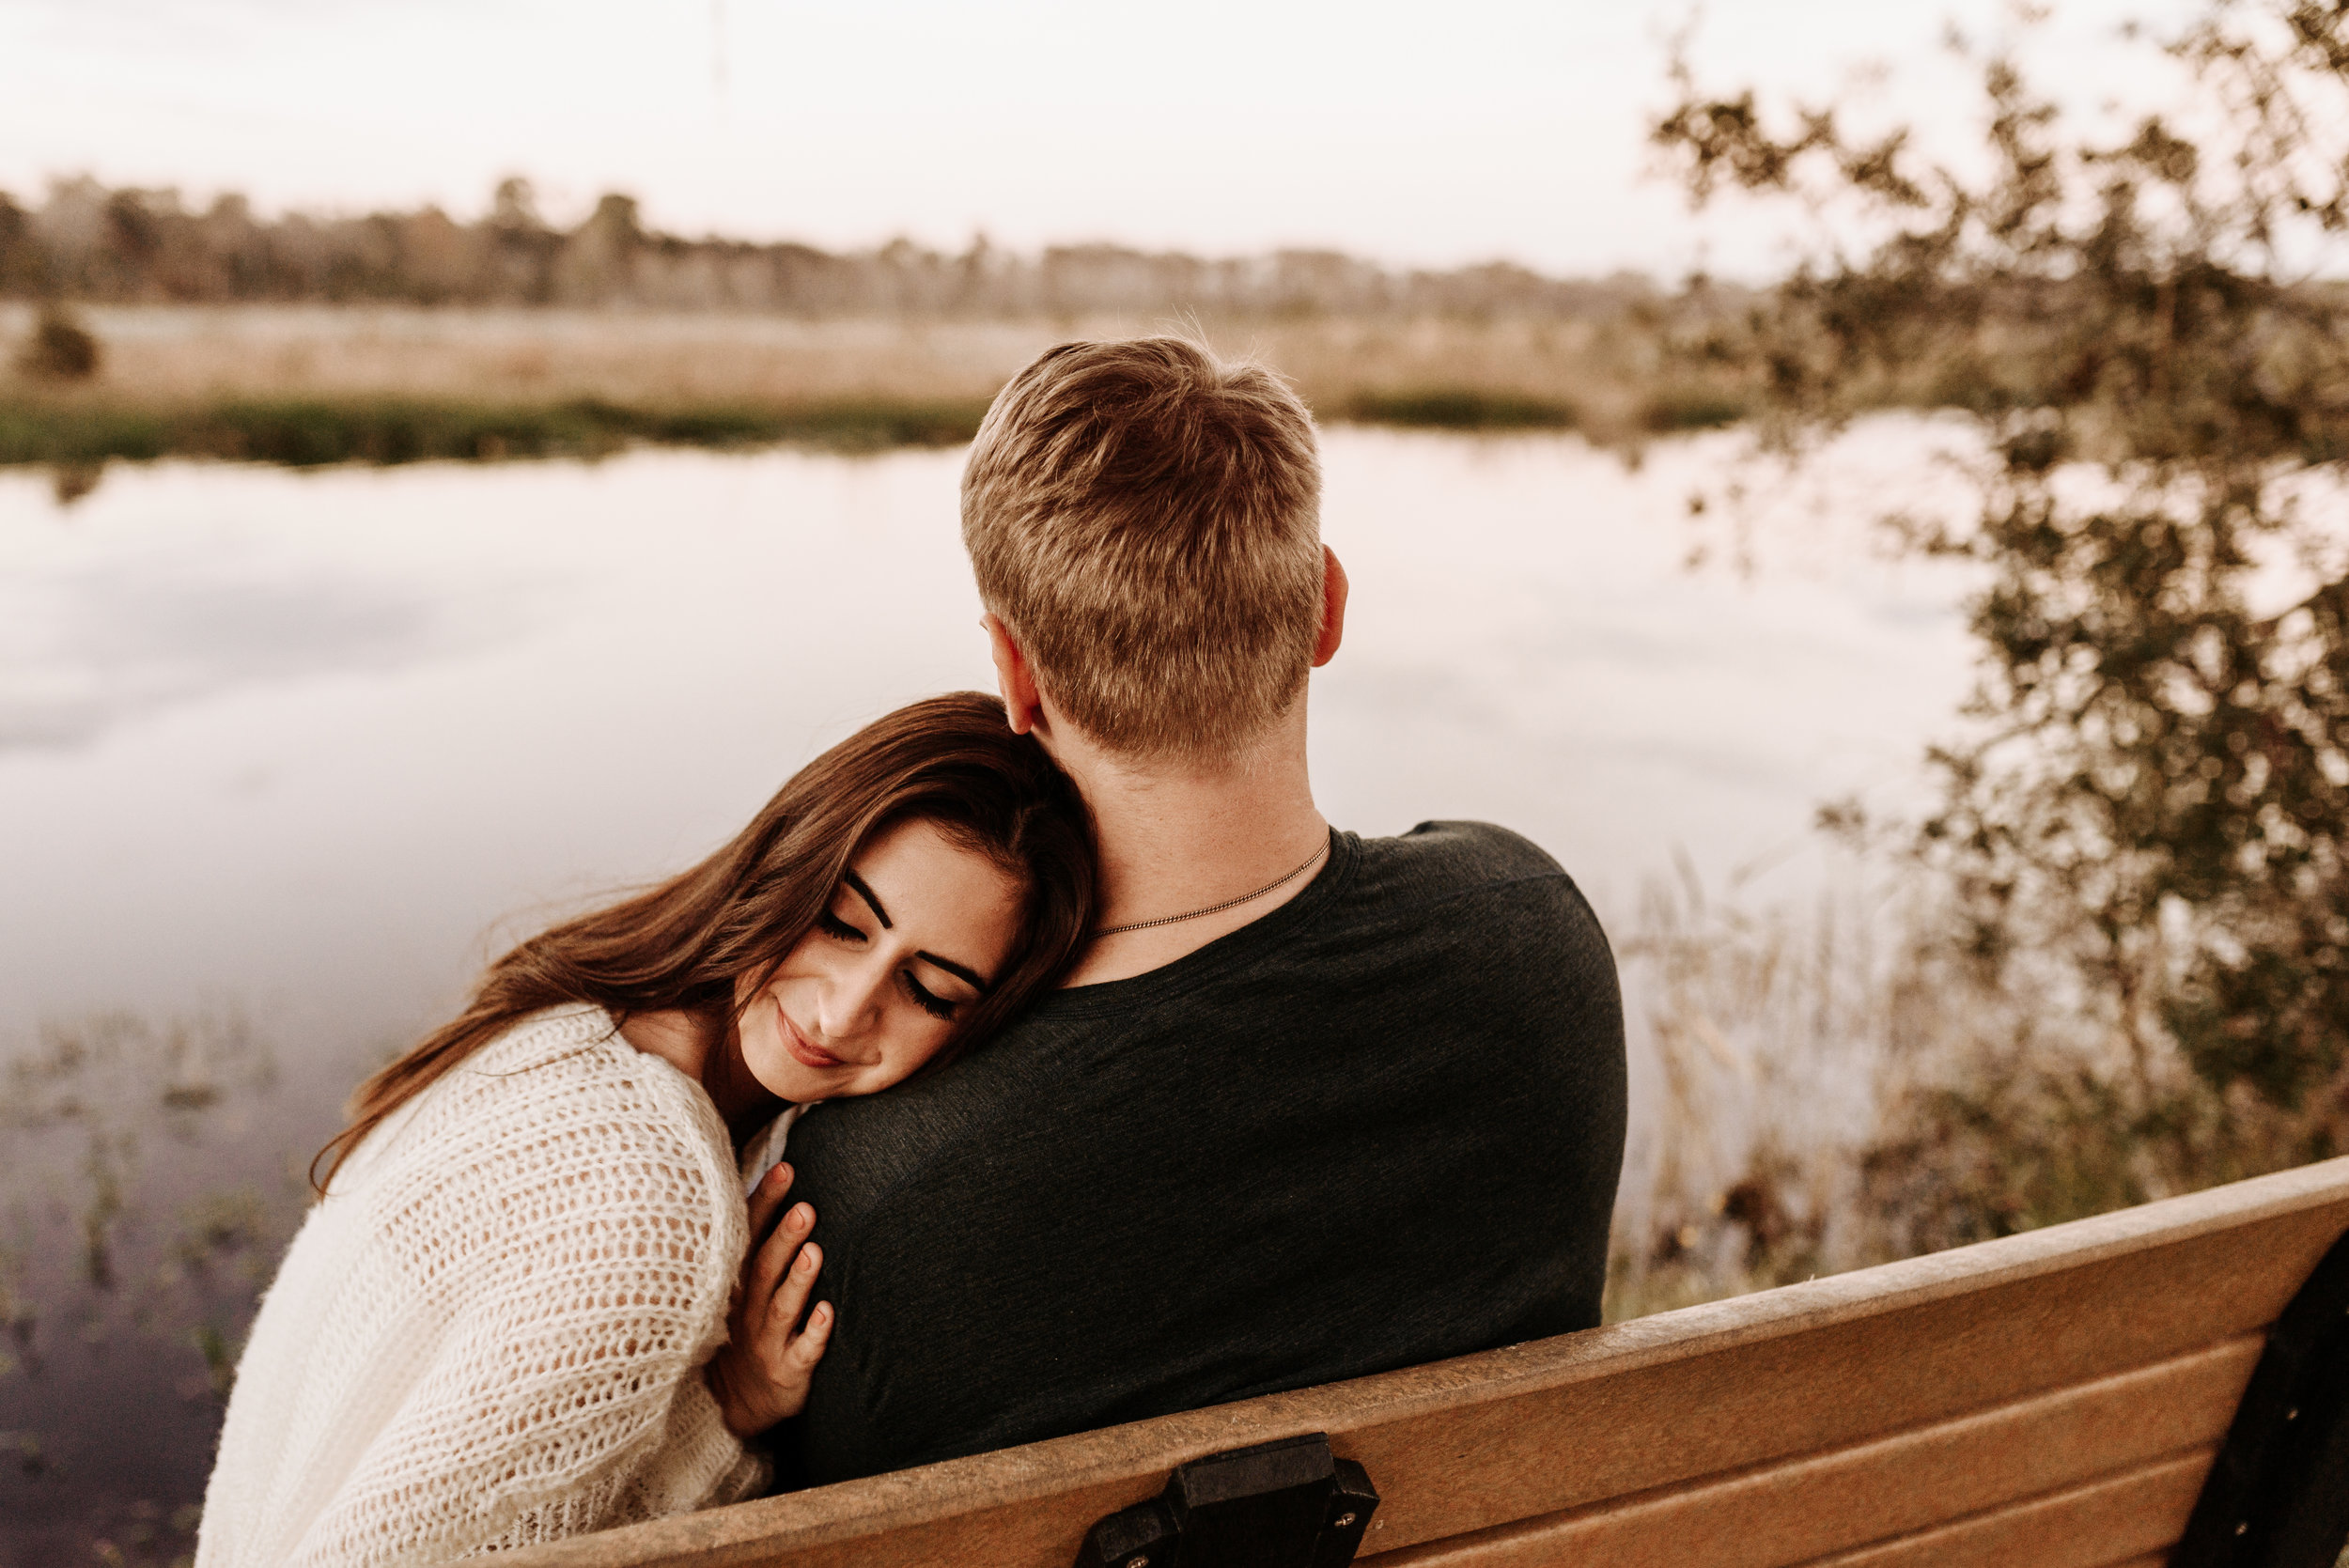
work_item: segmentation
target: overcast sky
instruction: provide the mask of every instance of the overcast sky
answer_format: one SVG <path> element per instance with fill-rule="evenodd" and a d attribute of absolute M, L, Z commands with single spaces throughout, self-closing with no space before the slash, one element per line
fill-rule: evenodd
<path fill-rule="evenodd" d="M 1786 219 L 1731 210 L 1693 219 L 1671 187 L 1646 178 L 1645 121 L 1667 100 L 1665 37 L 1689 18 L 1688 0 L 1195 1 L 1180 6 L 1095 0 L 0 0 L 0 187 L 35 198 L 50 176 L 86 171 L 111 183 L 176 184 L 195 199 L 237 188 L 264 206 L 354 210 L 432 201 L 470 216 L 501 174 L 527 173 L 557 219 L 574 216 L 606 188 L 634 193 L 656 226 L 857 246 L 898 234 L 957 248 L 976 230 L 1015 248 L 1097 238 L 1222 255 L 1292 244 L 1333 246 L 1395 262 L 1448 264 L 1503 256 L 1555 272 L 1770 272 L 1789 255 Z M 1910 114 L 1954 139 L 1977 111 L 1938 42 L 1950 20 L 1983 37 L 2004 26 L 2004 0 L 1716 0 L 1698 31 L 1695 59 L 1705 81 L 1822 94 L 1883 70 L 1875 112 Z M 2115 34 L 2123 17 L 2176 18 L 2186 0 L 2066 0 L 2032 48 L 2048 77 L 2083 106 L 2136 90 L 2155 76 Z"/>

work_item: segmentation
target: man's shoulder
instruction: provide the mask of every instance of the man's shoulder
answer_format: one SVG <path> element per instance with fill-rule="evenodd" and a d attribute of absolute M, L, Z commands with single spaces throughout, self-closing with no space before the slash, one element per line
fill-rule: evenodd
<path fill-rule="evenodd" d="M 1343 922 L 1347 915 L 1402 939 L 1490 926 L 1504 926 L 1528 939 L 1546 933 L 1576 942 L 1605 942 L 1595 914 L 1577 884 L 1553 857 L 1523 835 L 1486 821 L 1426 821 L 1399 836 L 1361 840 L 1360 868 L 1336 915 Z"/>
<path fill-rule="evenodd" d="M 883 1094 L 840 1099 L 813 1108 L 790 1128 L 787 1156 L 796 1169 L 795 1194 L 814 1201 L 831 1234 L 859 1223 L 908 1181 L 931 1172 L 958 1146 L 1002 1129 L 1009 1119 L 1053 1103 L 1049 1064 L 1032 1019 L 1017 1019 L 941 1071 L 918 1075 Z"/>
<path fill-rule="evenodd" d="M 1399 891 L 1453 892 L 1535 877 L 1557 877 L 1572 883 L 1557 861 L 1532 841 L 1504 827 L 1483 821 L 1438 819 L 1422 822 L 1402 835 L 1361 840 L 1364 871 L 1375 882 L 1397 884 Z"/>

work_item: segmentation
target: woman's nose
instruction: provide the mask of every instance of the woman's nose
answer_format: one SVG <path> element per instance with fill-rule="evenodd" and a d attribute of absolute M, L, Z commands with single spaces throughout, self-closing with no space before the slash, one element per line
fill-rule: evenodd
<path fill-rule="evenodd" d="M 833 972 L 819 995 L 819 1023 L 830 1043 L 849 1043 L 871 1029 L 879 1020 L 888 969 L 883 963 L 869 960 L 846 967 Z"/>

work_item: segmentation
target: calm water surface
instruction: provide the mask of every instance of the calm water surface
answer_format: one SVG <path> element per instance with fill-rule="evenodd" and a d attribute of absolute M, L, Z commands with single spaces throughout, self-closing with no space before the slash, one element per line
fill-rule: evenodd
<path fill-rule="evenodd" d="M 286 1156 L 316 1147 L 355 1077 L 451 1009 L 474 968 L 504 943 L 602 890 L 667 874 L 721 842 L 800 764 L 863 721 L 919 694 L 992 683 L 955 521 L 959 453 L 731 456 L 645 452 L 600 463 L 319 473 L 173 465 L 111 472 L 93 496 L 60 509 L 40 475 L 0 475 L 0 1064 L 16 1059 L 0 1153 L 0 1560 L 168 1561 L 183 1551 L 217 1417 L 214 1380 L 295 1209 Z M 1797 896 L 1819 871 L 1804 830 L 1823 798 L 1911 799 L 1922 744 L 1949 728 L 1968 668 L 1953 577 L 1874 558 L 1853 523 L 1862 508 L 1931 489 L 1929 427 L 1878 425 L 1839 452 L 1825 516 L 1809 489 L 1775 493 L 1760 574 L 1685 570 L 1687 495 L 1727 472 L 1737 437 L 1659 447 L 1635 472 L 1568 439 L 1489 440 L 1332 431 L 1324 530 L 1354 580 L 1346 646 L 1312 686 L 1314 776 L 1328 815 L 1367 834 L 1449 815 L 1502 821 L 1550 849 L 1619 928 L 1641 883 L 1684 853 L 1708 880 L 1768 863 L 1755 894 Z"/>

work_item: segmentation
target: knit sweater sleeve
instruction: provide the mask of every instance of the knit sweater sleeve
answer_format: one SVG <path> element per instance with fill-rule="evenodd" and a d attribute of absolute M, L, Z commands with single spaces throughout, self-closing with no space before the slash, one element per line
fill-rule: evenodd
<path fill-rule="evenodd" d="M 414 1153 L 370 1195 L 381 1242 L 397 1255 L 401 1281 L 419 1295 L 430 1331 L 403 1351 L 401 1392 L 335 1495 L 304 1533 L 294 1561 L 321 1568 L 442 1561 L 737 1500 L 763 1483 L 763 1465 L 727 1432 L 698 1369 L 724 1340 L 726 1304 L 744 1248 L 746 1221 L 715 1112 L 680 1074 L 608 1038 L 549 1060 L 470 1062 L 406 1136 Z"/>

